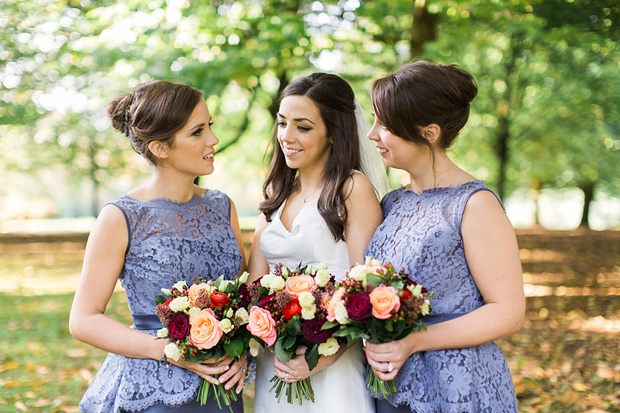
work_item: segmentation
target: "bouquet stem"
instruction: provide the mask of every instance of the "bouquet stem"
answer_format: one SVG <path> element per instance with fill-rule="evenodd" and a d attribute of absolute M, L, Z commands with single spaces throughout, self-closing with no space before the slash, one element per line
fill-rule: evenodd
<path fill-rule="evenodd" d="M 221 402 L 223 401 L 225 406 L 228 406 L 231 413 L 233 413 L 231 405 L 231 401 L 237 401 L 237 395 L 233 388 L 226 390 L 223 384 L 215 385 L 201 378 L 200 384 L 198 389 L 197 400 L 201 405 L 205 405 L 212 390 L 217 404 L 220 409 L 222 408 Z"/>
<path fill-rule="evenodd" d="M 309 400 L 314 403 L 315 401 L 313 389 L 309 378 L 304 379 L 293 383 L 284 382 L 274 375 L 271 379 L 270 382 L 274 383 L 269 390 L 270 392 L 275 389 L 276 396 L 279 402 L 281 398 L 283 388 L 285 391 L 287 403 L 292 404 L 294 398 L 298 401 L 299 405 L 303 405 L 303 400 Z"/>
<path fill-rule="evenodd" d="M 385 381 L 381 379 L 377 376 L 375 371 L 373 370 L 371 374 L 368 377 L 366 383 L 366 389 L 370 391 L 373 396 L 378 397 L 385 398 L 392 395 L 396 393 L 398 389 L 394 381 L 392 380 Z"/>

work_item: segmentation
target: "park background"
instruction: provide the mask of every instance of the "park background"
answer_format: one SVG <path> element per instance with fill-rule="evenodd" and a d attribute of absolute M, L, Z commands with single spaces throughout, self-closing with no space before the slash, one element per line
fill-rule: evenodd
<path fill-rule="evenodd" d="M 213 129 L 220 140 L 213 175 L 199 179 L 201 185 L 225 191 L 236 202 L 249 244 L 268 160 L 268 143 L 279 92 L 295 77 L 319 71 L 339 74 L 351 83 L 368 118 L 372 119 L 368 91 L 371 81 L 416 58 L 461 65 L 477 78 L 479 89 L 469 122 L 451 152 L 452 159 L 500 193 L 519 237 L 528 307 L 524 330 L 498 343 L 507 356 L 514 378 L 522 412 L 620 412 L 620 299 L 620 6 L 615 0 L 399 0 L 386 1 L 228 0 L 194 1 L 1 0 L 0 7 L 0 256 L 0 325 L 5 326 L 0 346 L 0 411 L 76 412 L 77 403 L 105 354 L 72 339 L 66 323 L 87 234 L 101 206 L 145 179 L 151 171 L 123 136 L 112 129 L 104 111 L 109 100 L 138 84 L 155 78 L 181 81 L 202 89 L 215 120 Z M 128 321 L 126 304 L 120 288 L 109 307 L 112 316 Z M 390 170 L 392 187 L 400 185 L 405 177 Z M 251 387 L 246 398 L 251 406 Z"/>

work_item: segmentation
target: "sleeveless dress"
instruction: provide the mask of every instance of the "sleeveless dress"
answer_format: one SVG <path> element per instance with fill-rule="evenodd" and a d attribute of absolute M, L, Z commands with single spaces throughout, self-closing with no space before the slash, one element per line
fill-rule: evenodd
<path fill-rule="evenodd" d="M 473 181 L 454 188 L 438 188 L 425 191 L 421 194 L 399 188 L 386 195 L 382 202 L 384 221 L 377 229 L 364 254 L 393 264 L 396 269 L 405 268 L 411 279 L 420 283 L 435 294 L 431 301 L 432 313 L 423 321 L 428 325 L 448 320 L 473 311 L 484 304 L 482 296 L 475 283 L 466 261 L 461 230 L 461 222 L 466 204 L 471 196 L 478 191 L 490 189 L 480 181 Z M 512 378 L 504 357 L 499 349 L 492 341 L 472 348 L 420 352 L 412 355 L 403 366 L 395 379 L 399 392 L 388 400 L 393 406 L 406 405 L 412 412 L 423 413 L 503 412 L 517 412 L 517 403 Z"/>
<path fill-rule="evenodd" d="M 301 406 L 296 402 L 290 405 L 283 395 L 279 404 L 274 392 L 268 392 L 272 384 L 268 381 L 274 376 L 274 356 L 269 350 L 263 351 L 257 356 L 254 408 L 254 413 L 302 413 L 307 412 L 370 413 L 374 412 L 374 403 L 365 389 L 365 361 L 360 344 L 350 346 L 333 365 L 310 376 L 311 383 L 315 394 L 315 403 L 305 399 Z M 295 218 L 290 232 L 285 228 L 280 219 L 285 202 L 278 210 L 261 234 L 260 247 L 271 269 L 280 262 L 290 268 L 295 268 L 299 265 L 326 263 L 329 267 L 330 272 L 340 279 L 344 278 L 346 271 L 351 267 L 345 241 L 336 242 L 317 208 L 318 198 L 308 202 Z"/>
<path fill-rule="evenodd" d="M 120 277 L 134 322 L 132 327 L 155 336 L 157 330 L 163 327 L 155 313 L 155 295 L 161 294 L 161 288 L 169 288 L 176 282 L 184 280 L 190 285 L 193 277 L 216 278 L 222 274 L 227 278 L 233 278 L 238 275 L 242 264 L 242 256 L 233 230 L 230 225 L 230 199 L 222 192 L 206 189 L 204 195 L 196 195 L 187 203 L 176 203 L 169 200 L 159 199 L 143 202 L 124 196 L 110 202 L 122 211 L 126 219 L 129 239 L 124 265 Z M 209 405 L 201 406 L 194 402 L 200 378 L 194 373 L 172 365 L 167 366 L 155 360 L 130 358 L 110 352 L 79 405 L 82 412 L 134 412 L 147 410 L 153 412 L 176 411 L 210 412 L 219 410 Z M 235 405 L 235 412 L 243 412 L 242 402 Z M 180 407 L 171 411 L 167 406 Z M 222 409 L 229 411 L 223 404 Z"/>

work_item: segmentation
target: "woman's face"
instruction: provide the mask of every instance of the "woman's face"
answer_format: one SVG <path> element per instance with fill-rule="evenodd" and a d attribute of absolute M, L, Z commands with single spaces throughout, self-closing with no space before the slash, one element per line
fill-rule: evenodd
<path fill-rule="evenodd" d="M 376 115 L 373 125 L 367 136 L 374 143 L 383 159 L 386 166 L 398 169 L 408 170 L 414 164 L 419 160 L 421 155 L 426 152 L 426 147 L 420 145 L 406 140 L 388 130 L 380 121 Z"/>
<path fill-rule="evenodd" d="M 175 134 L 175 138 L 174 143 L 168 152 L 167 161 L 168 164 L 181 172 L 185 172 L 194 176 L 198 176 L 211 174 L 214 170 L 214 161 L 215 145 L 220 142 L 211 130 L 212 118 L 205 101 L 201 100 L 197 105 L 185 126 Z"/>
<path fill-rule="evenodd" d="M 329 158 L 331 149 L 330 139 L 327 135 L 327 129 L 318 108 L 312 99 L 304 96 L 292 95 L 282 99 L 277 116 L 277 138 L 287 163 L 290 168 L 301 171 L 319 171 L 321 174 Z"/>

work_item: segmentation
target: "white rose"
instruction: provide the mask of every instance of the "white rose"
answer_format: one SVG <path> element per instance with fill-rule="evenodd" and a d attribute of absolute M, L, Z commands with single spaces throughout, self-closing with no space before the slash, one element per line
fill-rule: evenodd
<path fill-rule="evenodd" d="M 219 291 L 225 291 L 227 286 L 230 284 L 234 283 L 233 282 L 229 280 L 221 280 L 219 286 Z M 215 285 L 214 288 L 215 290 Z"/>
<path fill-rule="evenodd" d="M 187 285 L 186 281 L 180 281 L 176 283 L 172 286 L 172 289 L 176 289 L 175 288 L 180 291 L 183 291 L 183 288 L 186 287 L 187 287 Z"/>
<path fill-rule="evenodd" d="M 331 337 L 327 339 L 325 343 L 323 343 L 319 344 L 318 349 L 318 353 L 323 356 L 330 356 L 334 354 L 339 350 L 340 346 L 338 342 L 335 338 Z"/>
<path fill-rule="evenodd" d="M 189 297 L 185 296 L 181 297 L 178 297 L 174 299 L 170 302 L 169 307 L 172 310 L 176 312 L 182 311 L 186 309 L 190 306 Z"/>
<path fill-rule="evenodd" d="M 305 292 L 300 293 L 298 297 L 299 303 L 302 307 L 308 307 L 312 306 L 315 302 L 315 298 L 313 294 L 307 291 Z"/>
<path fill-rule="evenodd" d="M 409 285 L 408 288 L 411 292 L 414 297 L 418 298 L 421 296 L 422 290 L 422 285 L 418 284 L 414 286 L 413 285 Z"/>
<path fill-rule="evenodd" d="M 161 292 L 167 296 L 170 296 L 171 294 L 171 290 L 169 289 L 161 288 Z"/>
<path fill-rule="evenodd" d="M 249 277 L 249 273 L 246 271 L 245 270 L 239 278 L 239 282 L 242 283 L 246 283 Z"/>
<path fill-rule="evenodd" d="M 169 332 L 167 328 L 165 327 L 157 331 L 157 337 L 162 338 L 166 338 L 169 336 Z"/>
<path fill-rule="evenodd" d="M 219 325 L 223 332 L 226 334 L 233 330 L 233 325 L 229 318 L 225 318 L 220 321 L 219 320 Z"/>
<path fill-rule="evenodd" d="M 290 271 L 289 270 L 286 266 L 282 266 L 281 273 L 282 271 L 282 276 L 284 277 L 288 277 L 290 275 Z"/>
<path fill-rule="evenodd" d="M 308 265 L 307 265 L 304 271 L 304 274 L 309 275 L 311 275 L 313 271 L 313 268 L 311 264 L 310 264 Z"/>
<path fill-rule="evenodd" d="M 266 288 L 270 288 L 270 283 L 274 276 L 273 274 L 269 273 L 260 278 L 260 282 L 261 286 Z"/>
<path fill-rule="evenodd" d="M 350 321 L 348 317 L 348 313 L 346 309 L 344 301 L 339 301 L 341 302 L 338 302 L 335 308 L 335 315 L 336 321 L 340 324 L 348 324 Z"/>
<path fill-rule="evenodd" d="M 274 276 L 270 281 L 269 286 L 272 290 L 277 291 L 284 289 L 285 285 L 285 281 L 283 277 L 279 276 Z"/>
<path fill-rule="evenodd" d="M 231 308 L 229 308 L 226 313 L 225 315 L 228 319 L 229 318 L 233 317 L 233 309 Z"/>
<path fill-rule="evenodd" d="M 181 353 L 179 347 L 174 343 L 170 343 L 166 345 L 164 349 L 164 353 L 167 357 L 177 361 L 180 359 Z"/>
<path fill-rule="evenodd" d="M 302 307 L 302 311 L 301 315 L 304 320 L 310 320 L 314 318 L 316 313 L 316 307 L 317 306 L 313 305 L 310 307 Z"/>
<path fill-rule="evenodd" d="M 248 323 L 249 315 L 246 309 L 244 308 L 239 308 L 235 313 L 234 317 L 235 317 L 240 326 L 241 325 Z"/>
<path fill-rule="evenodd" d="M 322 287 L 326 285 L 330 280 L 331 276 L 327 269 L 319 269 L 316 274 L 315 279 L 316 284 L 320 287 Z"/>
<path fill-rule="evenodd" d="M 349 277 L 357 281 L 365 281 L 368 273 L 368 267 L 365 265 L 357 265 L 353 267 L 352 267 L 349 272 Z"/>

